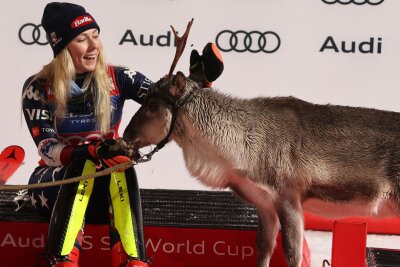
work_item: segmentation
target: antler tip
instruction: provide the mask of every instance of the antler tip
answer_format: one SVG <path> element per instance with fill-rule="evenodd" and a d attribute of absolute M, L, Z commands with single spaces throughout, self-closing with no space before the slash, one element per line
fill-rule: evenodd
<path fill-rule="evenodd" d="M 172 75 L 174 69 L 178 61 L 184 50 L 189 33 L 191 27 L 194 19 L 193 17 L 192 20 L 188 23 L 185 33 L 181 36 L 183 37 L 179 37 L 176 31 L 172 25 L 170 25 L 173 31 L 174 37 L 175 35 L 176 45 L 176 51 L 174 59 L 169 72 L 168 76 Z"/>

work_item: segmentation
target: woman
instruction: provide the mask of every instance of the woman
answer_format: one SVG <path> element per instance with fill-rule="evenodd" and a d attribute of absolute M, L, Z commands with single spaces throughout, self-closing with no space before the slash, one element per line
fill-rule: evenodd
<path fill-rule="evenodd" d="M 74 4 L 53 2 L 46 5 L 42 19 L 42 25 L 46 32 L 55 58 L 39 72 L 25 82 L 23 92 L 23 111 L 28 128 L 37 147 L 41 160 L 31 176 L 29 183 L 37 183 L 65 179 L 95 172 L 102 166 L 107 167 L 131 160 L 121 151 L 108 152 L 108 146 L 117 137 L 124 101 L 130 99 L 142 104 L 151 81 L 142 74 L 123 67 L 110 66 L 105 63 L 102 44 L 99 36 L 100 28 L 94 19 L 83 7 Z M 30 192 L 32 204 L 40 214 L 50 219 L 46 250 L 51 266 L 64 267 L 77 267 L 83 232 L 84 223 L 110 223 L 110 243 L 113 267 L 121 266 L 136 267 L 148 266 L 145 248 L 139 189 L 134 169 L 130 168 L 124 171 L 112 173 L 108 179 L 101 178 L 84 180 L 79 183 L 69 184 L 59 187 L 53 187 L 34 190 Z M 191 58 L 191 74 L 202 84 L 213 81 L 222 73 L 223 63 L 215 45 L 208 44 L 201 56 L 194 49 Z"/>
<path fill-rule="evenodd" d="M 41 159 L 28 183 L 35 183 L 63 179 L 96 172 L 96 162 L 112 166 L 114 158 L 119 163 L 131 160 L 121 152 L 107 153 L 107 142 L 118 136 L 118 129 L 125 99 L 132 99 L 141 103 L 151 82 L 143 74 L 121 67 L 107 66 L 104 59 L 102 43 L 99 36 L 100 28 L 92 16 L 81 6 L 68 3 L 50 3 L 45 7 L 42 19 L 42 25 L 48 36 L 55 58 L 38 73 L 25 82 L 23 94 L 23 111 L 28 127 L 37 146 Z M 57 188 L 47 188 L 30 192 L 32 204 L 41 215 L 51 218 L 50 223 L 46 251 L 53 266 L 78 266 L 79 251 L 81 244 L 84 222 L 95 223 L 103 223 L 109 220 L 109 209 L 111 214 L 110 241 L 113 266 L 148 266 L 143 235 L 140 199 L 136 176 L 133 168 L 112 175 L 113 179 L 91 179 Z M 122 195 L 124 202 L 119 201 Z"/>

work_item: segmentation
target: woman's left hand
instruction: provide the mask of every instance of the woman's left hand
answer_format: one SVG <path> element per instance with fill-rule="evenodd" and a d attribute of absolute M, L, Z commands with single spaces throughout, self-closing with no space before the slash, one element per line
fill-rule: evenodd
<path fill-rule="evenodd" d="M 116 140 L 112 139 L 106 139 L 103 141 L 97 141 L 91 144 L 94 146 L 91 153 L 94 158 L 98 160 L 103 167 L 107 168 L 115 166 L 119 164 L 132 161 L 127 155 L 127 152 L 122 148 L 118 144 Z"/>

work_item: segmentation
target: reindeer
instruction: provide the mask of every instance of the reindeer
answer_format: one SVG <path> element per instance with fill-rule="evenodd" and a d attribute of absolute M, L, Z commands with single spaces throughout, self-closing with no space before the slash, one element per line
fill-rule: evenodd
<path fill-rule="evenodd" d="M 196 82 L 178 72 L 173 76 L 171 67 L 170 73 L 151 86 L 145 101 L 131 120 L 123 134 L 124 141 L 138 148 L 153 144 L 159 149 L 170 140 L 174 140 L 182 150 L 187 169 L 204 184 L 215 189 L 229 188 L 257 209 L 259 217 L 259 226 L 257 232 L 258 267 L 268 267 L 279 229 L 282 231 L 283 247 L 288 266 L 301 267 L 302 244 L 304 227 L 303 210 L 333 218 L 351 215 L 366 216 L 399 216 L 400 200 L 400 113 L 365 108 L 314 104 L 292 97 L 260 97 L 252 99 L 235 98 L 211 88 L 199 88 Z M 180 40 L 175 33 L 180 45 L 186 42 L 187 34 Z"/>

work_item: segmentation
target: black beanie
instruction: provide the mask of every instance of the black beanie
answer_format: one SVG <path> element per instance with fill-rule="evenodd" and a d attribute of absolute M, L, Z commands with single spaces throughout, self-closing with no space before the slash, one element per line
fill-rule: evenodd
<path fill-rule="evenodd" d="M 100 31 L 100 28 L 92 16 L 81 6 L 69 3 L 53 2 L 46 5 L 43 15 L 41 23 L 46 32 L 49 41 L 55 57 L 71 40 L 83 32 L 90 29 L 95 28 Z"/>

